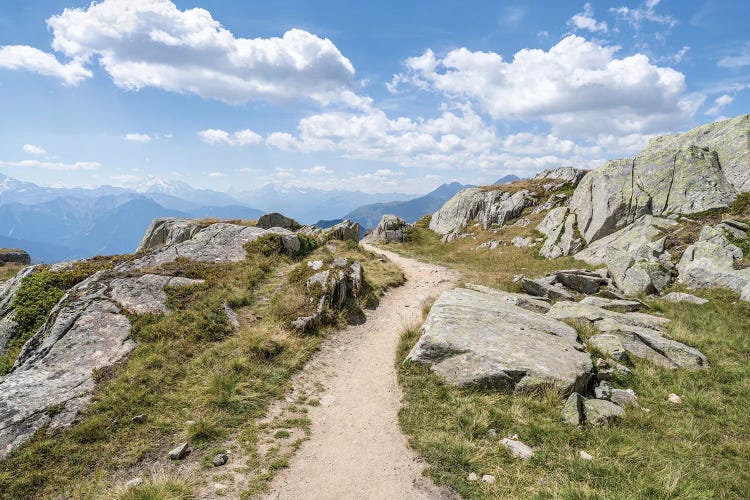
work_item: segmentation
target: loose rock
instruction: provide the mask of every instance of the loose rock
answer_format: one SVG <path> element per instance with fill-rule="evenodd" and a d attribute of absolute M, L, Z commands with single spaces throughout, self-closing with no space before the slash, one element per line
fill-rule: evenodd
<path fill-rule="evenodd" d="M 190 451 L 188 442 L 183 442 L 171 450 L 168 454 L 169 458 L 173 460 L 180 460 L 189 454 Z"/>
<path fill-rule="evenodd" d="M 224 453 L 220 453 L 216 455 L 215 455 L 212 461 L 214 467 L 219 467 L 227 463 L 227 462 L 229 458 L 228 454 Z"/>
<path fill-rule="evenodd" d="M 533 457 L 534 453 L 533 449 L 524 443 L 515 439 L 504 438 L 499 442 L 504 446 L 510 451 L 512 457 L 526 460 Z"/>

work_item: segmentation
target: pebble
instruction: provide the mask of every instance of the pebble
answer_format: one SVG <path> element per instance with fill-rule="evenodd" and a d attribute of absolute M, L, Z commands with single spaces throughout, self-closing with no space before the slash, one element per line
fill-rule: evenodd
<path fill-rule="evenodd" d="M 473 472 L 469 474 L 467 478 L 468 481 L 478 481 L 479 478 L 477 474 Z"/>
<path fill-rule="evenodd" d="M 667 398 L 669 402 L 678 405 L 682 404 L 682 398 L 676 394 L 672 393 Z"/>
<path fill-rule="evenodd" d="M 228 454 L 224 453 L 219 453 L 213 458 L 212 462 L 215 467 L 219 467 L 227 463 L 228 459 Z"/>
<path fill-rule="evenodd" d="M 482 480 L 483 482 L 491 484 L 495 482 L 495 478 L 494 476 L 489 474 L 486 474 L 482 476 Z"/>
<path fill-rule="evenodd" d="M 147 419 L 147 415 L 145 414 L 140 414 L 135 416 L 130 420 L 134 423 L 139 424 L 145 423 Z"/>
<path fill-rule="evenodd" d="M 585 451 L 581 450 L 580 453 L 580 458 L 584 460 L 593 460 L 593 456 L 588 453 Z"/>
<path fill-rule="evenodd" d="M 489 429 L 487 432 L 487 437 L 491 439 L 496 439 L 498 436 L 497 431 L 494 429 Z"/>
<path fill-rule="evenodd" d="M 177 446 L 168 453 L 169 457 L 174 460 L 178 460 L 184 458 L 189 452 L 189 442 L 183 442 Z"/>

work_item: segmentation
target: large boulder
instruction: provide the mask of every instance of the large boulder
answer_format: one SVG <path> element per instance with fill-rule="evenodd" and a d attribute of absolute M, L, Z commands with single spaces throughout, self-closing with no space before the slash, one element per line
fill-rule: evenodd
<path fill-rule="evenodd" d="M 556 168 L 544 170 L 536 174 L 533 179 L 536 180 L 546 180 L 559 181 L 563 184 L 569 184 L 575 188 L 588 171 L 587 170 L 579 169 L 572 167 L 559 167 Z"/>
<path fill-rule="evenodd" d="M 502 295 L 461 288 L 442 293 L 432 307 L 422 329 L 422 336 L 408 355 L 408 360 L 430 365 L 432 371 L 449 384 L 459 386 L 479 386 L 511 392 L 528 392 L 555 385 L 562 393 L 583 391 L 592 375 L 592 361 L 578 342 L 576 330 L 564 323 L 517 306 Z"/>
<path fill-rule="evenodd" d="M 0 384 L 0 459 L 4 458 L 41 428 L 48 425 L 52 428 L 70 425 L 87 403 L 94 386 L 93 371 L 117 364 L 137 345 L 129 338 L 130 323 L 126 315 L 127 311 L 159 313 L 166 311 L 164 286 L 183 286 L 200 282 L 184 278 L 149 275 L 134 278 L 123 276 L 113 279 L 111 272 L 100 271 L 68 291 L 51 312 L 46 323 L 24 346 L 11 372 Z M 54 413 L 45 411 L 51 407 L 57 408 Z"/>
<path fill-rule="evenodd" d="M 304 226 L 297 233 L 305 234 L 317 238 L 321 241 L 335 240 L 346 241 L 350 241 L 359 242 L 361 231 L 361 227 L 359 223 L 353 222 L 347 219 L 337 224 L 327 228 L 321 228 L 314 226 Z"/>
<path fill-rule="evenodd" d="M 540 251 L 540 255 L 549 259 L 571 255 L 577 252 L 583 248 L 584 243 L 577 233 L 576 228 L 576 218 L 575 214 L 569 213 L 568 207 L 558 207 L 550 210 L 543 220 L 537 227 L 537 231 L 545 235 L 546 239 Z"/>
<path fill-rule="evenodd" d="M 190 239 L 201 229 L 206 226 L 196 219 L 180 218 L 157 218 L 152 221 L 135 253 L 147 252 L 155 250 L 165 246 L 177 244 Z"/>
<path fill-rule="evenodd" d="M 477 221 L 485 229 L 503 225 L 508 221 L 520 216 L 525 207 L 536 204 L 536 200 L 529 190 L 523 189 L 514 193 L 510 193 L 499 189 L 466 188 L 458 193 L 441 207 L 432 217 L 429 225 L 430 229 L 444 236 L 446 240 L 454 239 L 471 221 Z"/>
<path fill-rule="evenodd" d="M 702 228 L 698 241 L 686 249 L 677 267 L 679 274 L 679 281 L 693 288 L 724 287 L 741 294 L 742 300 L 750 300 L 750 269 L 735 269 L 735 264 L 744 257 L 741 249 L 730 242 L 727 236 L 727 230 L 720 225 L 714 226 L 707 225 Z"/>
<path fill-rule="evenodd" d="M 413 226 L 396 215 L 388 214 L 382 217 L 376 228 L 365 236 L 364 242 L 383 242 L 387 243 L 394 242 L 402 242 L 407 240 L 409 232 Z"/>
<path fill-rule="evenodd" d="M 302 227 L 297 221 L 293 219 L 276 212 L 273 212 L 262 215 L 258 220 L 256 224 L 257 227 L 265 229 L 276 228 L 283 228 L 292 231 L 296 231 Z"/>
<path fill-rule="evenodd" d="M 0 248 L 0 267 L 6 263 L 13 263 L 25 265 L 29 265 L 31 261 L 29 254 L 25 251 L 21 249 Z"/>
<path fill-rule="evenodd" d="M 626 295 L 634 296 L 644 293 L 659 293 L 672 281 L 674 266 L 671 256 L 665 247 L 667 234 L 678 224 L 672 220 L 645 215 L 630 225 L 596 241 L 583 250 L 575 254 L 575 258 L 591 265 L 605 265 L 616 286 Z"/>
<path fill-rule="evenodd" d="M 670 214 L 688 214 L 729 206 L 739 192 L 750 191 L 750 115 L 743 115 L 733 119 L 702 126 L 685 133 L 653 138 L 645 150 L 631 159 L 614 160 L 589 173 L 582 179 L 571 198 L 570 207 L 577 214 L 579 228 L 587 242 L 599 239 L 633 222 L 643 215 L 666 216 Z"/>
<path fill-rule="evenodd" d="M 598 307 L 589 303 L 557 302 L 546 315 L 557 320 L 585 322 L 592 325 L 599 333 L 589 338 L 587 343 L 602 353 L 618 361 L 623 361 L 631 357 L 645 359 L 659 366 L 670 368 L 680 367 L 691 370 L 707 368 L 709 363 L 706 357 L 696 349 L 674 340 L 666 338 L 663 334 L 665 328 L 669 323 L 669 319 L 637 312 L 623 313 Z"/>

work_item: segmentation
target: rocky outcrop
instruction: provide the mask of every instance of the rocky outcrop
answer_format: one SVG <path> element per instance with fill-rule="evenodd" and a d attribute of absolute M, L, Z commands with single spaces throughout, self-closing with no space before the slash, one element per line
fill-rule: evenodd
<path fill-rule="evenodd" d="M 575 188 L 588 171 L 587 170 L 579 169 L 572 167 L 559 167 L 556 168 L 544 170 L 535 175 L 533 179 L 536 180 L 544 180 L 559 181 L 563 184 L 569 184 Z"/>
<path fill-rule="evenodd" d="M 71 424 L 87 402 L 94 385 L 91 371 L 114 365 L 126 356 L 135 346 L 135 342 L 129 339 L 130 323 L 125 314 L 127 310 L 157 313 L 166 311 L 164 286 L 181 286 L 198 283 L 194 280 L 164 276 L 146 275 L 133 278 L 122 276 L 113 279 L 111 272 L 100 271 L 68 291 L 51 313 L 46 323 L 24 346 L 11 372 L 0 384 L 0 459 L 4 458 L 43 426 L 59 427 Z M 45 410 L 51 407 L 57 408 L 53 416 Z"/>
<path fill-rule="evenodd" d="M 176 244 L 190 239 L 201 229 L 206 226 L 195 219 L 179 218 L 157 218 L 152 221 L 136 251 L 136 253 L 153 251 L 162 247 Z"/>
<path fill-rule="evenodd" d="M 314 237 L 323 242 L 331 240 L 350 241 L 359 242 L 361 231 L 361 227 L 359 223 L 353 222 L 347 219 L 333 226 L 326 228 L 321 228 L 314 226 L 304 226 L 297 232 L 299 233 Z"/>
<path fill-rule="evenodd" d="M 606 265 L 609 273 L 615 284 L 625 295 L 635 296 L 644 293 L 659 293 L 672 280 L 674 267 L 671 256 L 665 247 L 667 233 L 678 224 L 673 221 L 646 215 L 640 218 L 632 224 L 610 235 L 596 241 L 583 250 L 575 254 L 575 258 L 592 265 Z"/>
<path fill-rule="evenodd" d="M 570 208 L 577 215 L 579 228 L 587 242 L 597 240 L 633 222 L 644 215 L 666 216 L 670 214 L 688 214 L 729 206 L 739 192 L 750 191 L 750 115 L 743 115 L 733 119 L 702 126 L 685 133 L 653 138 L 645 150 L 633 158 L 611 161 L 582 178 L 571 199 Z"/>
<path fill-rule="evenodd" d="M 13 263 L 25 265 L 29 265 L 31 261 L 29 254 L 25 251 L 21 249 L 16 249 L 0 248 L 0 267 L 6 263 Z"/>
<path fill-rule="evenodd" d="M 540 250 L 540 255 L 549 259 L 571 255 L 582 249 L 584 245 L 583 241 L 576 232 L 576 218 L 575 214 L 569 213 L 568 207 L 560 207 L 551 209 L 543 220 L 537 227 L 537 231 L 545 235 L 546 239 Z"/>
<path fill-rule="evenodd" d="M 18 330 L 18 326 L 15 320 L 15 316 L 13 308 L 13 300 L 24 278 L 32 274 L 36 268 L 35 266 L 30 266 L 23 269 L 13 278 L 4 283 L 0 284 L 0 355 L 5 352 L 9 343 L 17 336 Z"/>
<path fill-rule="evenodd" d="M 395 242 L 403 242 L 407 240 L 409 231 L 411 230 L 412 225 L 407 223 L 406 221 L 395 215 L 388 214 L 383 216 L 375 229 L 366 235 L 363 241 L 368 242 L 382 242 L 386 243 Z"/>
<path fill-rule="evenodd" d="M 300 317 L 292 321 L 290 326 L 297 331 L 304 333 L 314 332 L 323 322 L 326 310 L 334 312 L 340 311 L 351 301 L 360 296 L 364 280 L 363 270 L 360 262 L 351 262 L 345 258 L 339 258 L 326 265 L 321 261 L 314 261 L 308 262 L 308 267 L 319 272 L 309 278 L 306 282 L 306 287 L 310 295 L 319 297 L 315 311 L 311 315 Z M 347 319 L 353 324 L 359 324 L 364 322 L 364 314 L 356 314 Z"/>
<path fill-rule="evenodd" d="M 702 228 L 698 241 L 686 249 L 677 267 L 679 274 L 679 281 L 693 288 L 724 287 L 741 294 L 742 300 L 750 300 L 750 269 L 735 269 L 735 264 L 743 258 L 743 253 L 741 249 L 730 242 L 727 236 L 727 230 L 720 225 L 714 226 L 707 225 Z"/>
<path fill-rule="evenodd" d="M 629 356 L 645 359 L 659 366 L 670 368 L 700 369 L 709 367 L 708 359 L 698 350 L 677 341 L 666 338 L 663 334 L 664 329 L 669 323 L 668 319 L 638 312 L 622 313 L 606 309 L 589 304 L 569 302 L 557 302 L 546 315 L 557 320 L 582 321 L 589 323 L 600 333 L 589 338 L 588 344 L 617 361 L 627 360 Z"/>
<path fill-rule="evenodd" d="M 277 238 L 283 251 L 296 252 L 300 250 L 299 236 L 283 229 L 264 230 L 260 228 L 224 223 L 197 226 L 178 219 L 174 224 L 155 224 L 150 234 L 160 233 L 165 236 L 147 239 L 147 245 L 161 245 L 160 241 L 170 243 L 126 261 L 107 271 L 99 271 L 69 290 L 53 309 L 45 323 L 23 347 L 12 370 L 0 383 L 0 459 L 5 457 L 42 427 L 59 428 L 75 422 L 79 411 L 86 406 L 94 385 L 92 371 L 112 366 L 124 359 L 136 344 L 130 337 L 130 324 L 127 314 L 167 313 L 165 288 L 199 285 L 202 281 L 159 274 L 159 266 L 182 258 L 204 262 L 238 262 L 246 257 L 245 244 L 265 236 Z M 23 277 L 22 273 L 4 286 L 0 302 L 7 305 L 14 284 Z M 331 300 L 336 300 L 339 292 L 334 292 Z M 361 267 L 358 282 L 361 287 Z M 192 237 L 183 239 L 191 231 Z"/>
<path fill-rule="evenodd" d="M 479 386 L 513 392 L 528 392 L 555 385 L 561 392 L 581 391 L 587 385 L 592 373 L 591 360 L 578 342 L 576 331 L 570 326 L 541 314 L 518 307 L 501 295 L 462 288 L 442 293 L 431 309 L 422 329 L 422 336 L 406 358 L 411 361 L 428 364 L 435 373 L 447 383 L 459 386 Z"/>
<path fill-rule="evenodd" d="M 510 193 L 499 189 L 487 190 L 480 188 L 467 188 L 458 193 L 433 215 L 429 225 L 430 229 L 444 236 L 445 241 L 457 237 L 470 222 L 475 220 L 485 229 L 500 226 L 511 220 L 520 216 L 524 208 L 536 204 L 536 200 L 530 191 L 524 189 L 514 193 Z"/>
<path fill-rule="evenodd" d="M 302 227 L 297 221 L 293 219 L 276 212 L 273 212 L 262 215 L 258 220 L 256 226 L 263 229 L 280 228 L 286 229 L 294 232 Z"/>

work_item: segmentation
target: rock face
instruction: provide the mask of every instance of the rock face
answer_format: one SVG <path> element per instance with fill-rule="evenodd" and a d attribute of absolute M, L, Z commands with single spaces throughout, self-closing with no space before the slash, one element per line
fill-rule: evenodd
<path fill-rule="evenodd" d="M 0 265 L 7 263 L 15 263 L 25 265 L 29 265 L 31 261 L 29 254 L 25 251 L 21 249 L 12 249 L 0 248 Z"/>
<path fill-rule="evenodd" d="M 739 192 L 750 191 L 750 115 L 743 115 L 733 119 L 702 126 L 685 133 L 660 137 L 651 140 L 647 148 L 634 158 L 611 161 L 586 175 L 580 182 L 571 199 L 570 208 L 577 215 L 579 229 L 588 243 L 614 232 L 646 214 L 661 216 L 672 214 L 689 214 L 729 206 Z"/>
<path fill-rule="evenodd" d="M 9 342 L 13 340 L 17 334 L 17 324 L 14 318 L 13 303 L 13 299 L 21 284 L 22 279 L 32 274 L 35 270 L 35 266 L 30 266 L 21 270 L 15 277 L 0 285 L 0 354 L 3 354 L 6 350 Z"/>
<path fill-rule="evenodd" d="M 173 245 L 190 239 L 201 229 L 205 226 L 195 219 L 177 218 L 157 218 L 152 221 L 136 251 L 136 253 L 153 251 L 164 246 Z"/>
<path fill-rule="evenodd" d="M 470 221 L 475 220 L 485 229 L 502 225 L 512 219 L 517 218 L 526 207 L 535 204 L 536 200 L 528 190 L 521 190 L 512 194 L 501 190 L 491 190 L 487 191 L 480 188 L 467 188 L 458 193 L 433 215 L 429 225 L 430 229 L 444 236 L 446 240 L 451 240 L 460 234 Z"/>
<path fill-rule="evenodd" d="M 569 213 L 568 207 L 559 207 L 551 209 L 541 223 L 537 226 L 537 230 L 545 235 L 546 239 L 540 251 L 540 255 L 549 259 L 571 255 L 577 252 L 583 248 L 585 242 L 576 234 L 576 218 L 575 214 Z"/>
<path fill-rule="evenodd" d="M 236 262 L 245 258 L 244 244 L 266 235 L 282 238 L 286 250 L 300 249 L 298 236 L 282 229 L 267 231 L 260 228 L 221 223 L 200 227 L 180 220 L 171 225 L 157 221 L 151 228 L 162 228 L 149 232 L 152 236 L 159 232 L 163 236 L 144 239 L 148 246 L 158 246 L 167 241 L 173 242 L 121 264 L 110 270 L 97 272 L 68 291 L 53 309 L 45 323 L 23 347 L 12 370 L 0 383 L 0 459 L 5 457 L 42 427 L 48 425 L 53 429 L 70 425 L 77 419 L 78 412 L 86 406 L 94 385 L 91 371 L 111 366 L 124 359 L 136 344 L 130 337 L 130 323 L 125 313 L 166 313 L 164 287 L 198 285 L 202 281 L 156 274 L 155 268 L 180 257 L 203 262 Z M 5 285 L 0 294 L 0 308 L 6 311 L 14 291 L 23 276 L 33 271 L 29 267 Z M 183 239 L 191 231 L 192 238 Z M 45 411 L 54 406 L 55 412 Z"/>
<path fill-rule="evenodd" d="M 591 360 L 577 340 L 577 333 L 572 327 L 543 315 L 523 309 L 514 305 L 500 295 L 461 288 L 442 293 L 433 306 L 423 326 L 423 334 L 408 356 L 408 360 L 431 365 L 431 369 L 449 384 L 460 386 L 479 386 L 514 392 L 532 391 L 551 385 L 563 392 L 579 391 L 586 387 L 592 373 Z"/>
<path fill-rule="evenodd" d="M 710 366 L 707 358 L 697 349 L 667 338 L 663 336 L 663 329 L 669 323 L 667 319 L 637 312 L 623 313 L 608 310 L 588 304 L 568 302 L 557 302 L 546 315 L 559 320 L 570 320 L 585 321 L 593 325 L 600 334 L 592 336 L 588 341 L 590 345 L 618 361 L 622 361 L 631 356 L 648 360 L 657 365 L 669 368 L 701 369 Z"/>
<path fill-rule="evenodd" d="M 750 300 L 750 269 L 735 269 L 735 262 L 743 258 L 743 251 L 728 240 L 726 230 L 720 226 L 708 226 L 703 227 L 697 242 L 686 249 L 677 267 L 679 272 L 679 281 L 693 288 L 724 287 L 741 294 L 742 300 Z"/>
<path fill-rule="evenodd" d="M 315 237 L 322 241 L 334 240 L 359 242 L 361 231 L 361 227 L 359 223 L 353 222 L 348 219 L 328 228 L 319 228 L 315 226 L 304 226 L 298 231 L 300 233 Z"/>
<path fill-rule="evenodd" d="M 671 220 L 645 215 L 632 224 L 592 243 L 589 247 L 576 254 L 575 258 L 592 265 L 606 265 L 615 284 L 624 294 L 633 296 L 638 294 L 660 292 L 672 279 L 674 267 L 671 255 L 665 249 L 666 234 L 678 224 Z"/>
<path fill-rule="evenodd" d="M 257 220 L 256 226 L 263 229 L 277 228 L 281 228 L 293 231 L 299 230 L 302 226 L 295 220 L 278 213 L 274 212 L 272 213 L 264 214 Z"/>
<path fill-rule="evenodd" d="M 565 184 L 569 184 L 574 187 L 578 185 L 580 181 L 588 171 L 587 170 L 577 169 L 573 167 L 560 167 L 558 168 L 548 169 L 538 173 L 534 176 L 534 180 L 542 180 L 546 179 L 553 180 L 558 180 Z"/>
<path fill-rule="evenodd" d="M 383 216 L 375 229 L 364 237 L 364 241 L 369 242 L 401 242 L 406 241 L 409 232 L 412 226 L 398 216 L 388 214 Z"/>

